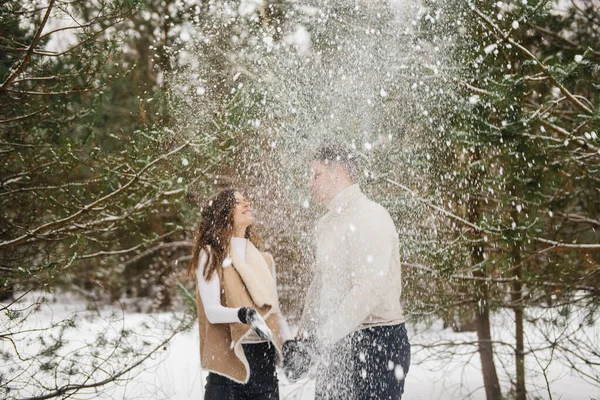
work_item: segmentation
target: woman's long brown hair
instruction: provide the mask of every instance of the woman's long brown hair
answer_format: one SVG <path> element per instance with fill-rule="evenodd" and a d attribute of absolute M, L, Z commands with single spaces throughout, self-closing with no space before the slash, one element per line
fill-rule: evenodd
<path fill-rule="evenodd" d="M 211 197 L 201 211 L 201 219 L 195 234 L 192 258 L 187 269 L 187 274 L 191 277 L 195 276 L 198 266 L 201 251 L 205 250 L 208 256 L 208 260 L 204 267 L 203 274 L 206 279 L 210 280 L 217 268 L 221 266 L 229 251 L 234 226 L 233 215 L 236 202 L 235 195 L 236 190 L 232 188 L 228 188 L 222 190 L 215 195 Z M 261 244 L 261 239 L 255 231 L 252 225 L 246 229 L 245 235 L 258 249 Z"/>

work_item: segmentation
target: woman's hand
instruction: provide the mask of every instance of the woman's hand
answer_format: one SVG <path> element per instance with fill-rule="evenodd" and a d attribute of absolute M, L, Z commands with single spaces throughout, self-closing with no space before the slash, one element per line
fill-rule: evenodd
<path fill-rule="evenodd" d="M 241 322 L 247 325 L 262 339 L 271 341 L 273 338 L 273 334 L 267 325 L 263 318 L 255 309 L 246 307 L 241 307 L 238 312 L 238 317 Z"/>

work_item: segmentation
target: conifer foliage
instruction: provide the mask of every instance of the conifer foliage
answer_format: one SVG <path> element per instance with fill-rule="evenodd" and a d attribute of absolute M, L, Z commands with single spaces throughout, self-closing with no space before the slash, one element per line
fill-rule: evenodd
<path fill-rule="evenodd" d="M 440 241 L 450 244 L 442 250 L 430 254 L 439 301 L 429 308 L 439 310 L 456 329 L 471 329 L 477 332 L 486 395 L 489 400 L 503 398 L 508 394 L 517 399 L 527 399 L 527 378 L 545 374 L 546 370 L 526 368 L 526 358 L 536 365 L 553 362 L 543 355 L 549 345 L 555 358 L 559 353 L 574 369 L 596 385 L 600 377 L 594 367 L 600 360 L 585 332 L 587 324 L 596 319 L 600 289 L 600 218 L 599 195 L 600 141 L 599 85 L 600 71 L 599 35 L 600 9 L 593 1 L 555 2 L 550 1 L 470 2 L 437 1 L 428 3 L 430 20 L 423 18 L 422 31 L 446 38 L 457 74 L 453 76 L 456 86 L 447 116 L 452 128 L 438 141 L 445 152 L 437 156 L 445 161 L 436 172 L 441 185 L 429 193 L 440 205 L 435 211 L 442 221 Z M 495 341 L 489 318 L 503 310 L 511 310 L 514 336 L 510 341 Z M 544 343 L 528 343 L 526 332 L 542 332 L 551 324 L 561 326 L 562 337 L 547 336 Z M 500 373 L 497 355 L 510 351 L 514 358 L 514 367 L 506 377 Z M 420 266 L 419 276 L 427 275 L 433 270 Z M 547 379 L 547 393 L 551 395 L 553 382 Z"/>

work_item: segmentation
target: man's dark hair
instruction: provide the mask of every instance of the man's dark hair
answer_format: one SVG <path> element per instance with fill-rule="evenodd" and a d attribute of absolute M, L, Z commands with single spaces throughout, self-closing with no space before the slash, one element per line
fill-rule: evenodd
<path fill-rule="evenodd" d="M 339 144 L 327 144 L 319 147 L 316 151 L 314 157 L 314 161 L 319 161 L 325 164 L 335 163 L 344 167 L 353 181 L 356 181 L 358 174 L 358 164 L 357 166 L 358 157 L 357 152 Z"/>

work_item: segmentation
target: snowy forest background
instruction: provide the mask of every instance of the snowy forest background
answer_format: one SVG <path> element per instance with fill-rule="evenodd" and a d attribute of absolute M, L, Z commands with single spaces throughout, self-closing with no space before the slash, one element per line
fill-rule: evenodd
<path fill-rule="evenodd" d="M 254 202 L 266 248 L 275 255 L 283 310 L 292 324 L 299 318 L 312 261 L 312 226 L 322 211 L 312 203 L 306 185 L 310 152 L 323 141 L 334 139 L 357 148 L 361 154 L 361 187 L 390 211 L 399 230 L 403 251 L 403 296 L 414 360 L 406 384 L 406 398 L 547 399 L 600 399 L 600 200 L 600 4 L 597 0 L 519 1 L 297 0 L 177 1 L 99 0 L 0 1 L 0 397 L 10 399 L 93 398 L 199 398 L 200 380 L 192 283 L 183 274 L 190 255 L 191 236 L 203 200 L 216 189 L 233 183 L 245 189 Z M 173 387 L 127 386 L 140 377 L 164 373 L 196 379 Z M 310 398 L 304 389 L 311 380 L 290 386 L 282 379 L 284 398 Z"/>

